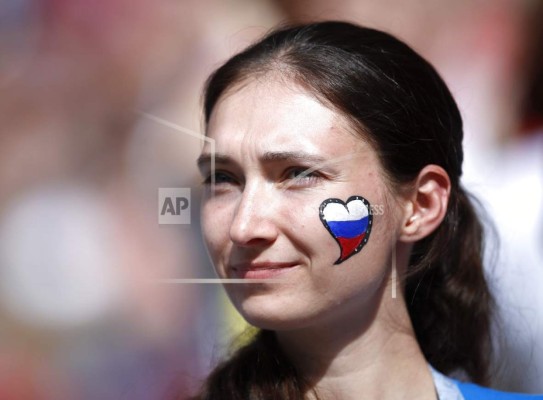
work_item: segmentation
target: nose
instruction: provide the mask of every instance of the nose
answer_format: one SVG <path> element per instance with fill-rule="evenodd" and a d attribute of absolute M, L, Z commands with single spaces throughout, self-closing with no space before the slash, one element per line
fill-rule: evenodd
<path fill-rule="evenodd" d="M 273 243 L 279 234 L 276 226 L 272 208 L 269 202 L 269 198 L 261 188 L 257 187 L 250 189 L 247 186 L 241 197 L 232 221 L 230 229 L 230 238 L 235 245 L 246 247 L 267 245 Z"/>

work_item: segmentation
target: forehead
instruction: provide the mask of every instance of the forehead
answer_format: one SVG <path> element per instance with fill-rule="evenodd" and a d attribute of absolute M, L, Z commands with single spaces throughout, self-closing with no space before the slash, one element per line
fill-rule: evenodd
<path fill-rule="evenodd" d="M 215 140 L 216 151 L 221 152 L 251 151 L 258 153 L 269 151 L 286 151 L 299 150 L 332 155 L 367 147 L 362 140 L 354 135 L 351 126 L 345 117 L 323 104 L 313 95 L 293 82 L 271 78 L 259 80 L 253 79 L 236 88 L 223 96 L 215 106 L 207 127 L 207 136 Z"/>

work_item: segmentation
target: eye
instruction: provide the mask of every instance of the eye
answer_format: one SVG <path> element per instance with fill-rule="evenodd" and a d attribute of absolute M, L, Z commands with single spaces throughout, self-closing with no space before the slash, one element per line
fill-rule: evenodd
<path fill-rule="evenodd" d="M 287 172 L 287 178 L 292 179 L 301 179 L 309 177 L 313 176 L 312 175 L 311 173 L 306 174 L 307 168 L 295 167 L 290 169 Z"/>
<path fill-rule="evenodd" d="M 285 174 L 285 179 L 289 185 L 300 186 L 307 186 L 316 183 L 322 176 L 316 171 L 312 171 L 311 168 L 303 167 L 292 167 L 287 170 Z"/>
<path fill-rule="evenodd" d="M 219 171 L 214 171 L 216 172 L 212 173 L 205 178 L 203 182 L 204 185 L 211 185 L 214 179 L 215 185 L 232 184 L 236 184 L 237 182 L 235 178 L 234 178 L 229 174 L 225 172 Z"/>

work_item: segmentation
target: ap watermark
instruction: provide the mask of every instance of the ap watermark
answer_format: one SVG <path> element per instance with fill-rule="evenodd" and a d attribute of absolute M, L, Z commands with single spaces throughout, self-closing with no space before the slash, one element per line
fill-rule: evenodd
<path fill-rule="evenodd" d="M 158 188 L 158 220 L 159 224 L 191 224 L 191 188 Z"/>

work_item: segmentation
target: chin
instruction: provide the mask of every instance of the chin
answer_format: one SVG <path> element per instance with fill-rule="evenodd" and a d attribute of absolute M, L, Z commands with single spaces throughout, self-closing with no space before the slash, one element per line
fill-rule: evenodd
<path fill-rule="evenodd" d="M 293 330 L 305 327 L 309 324 L 311 319 L 307 308 L 302 306 L 302 304 L 294 304 L 280 300 L 278 297 L 268 296 L 255 296 L 244 299 L 240 302 L 234 301 L 234 305 L 238 311 L 249 324 L 262 329 L 278 331 L 285 330 Z"/>

